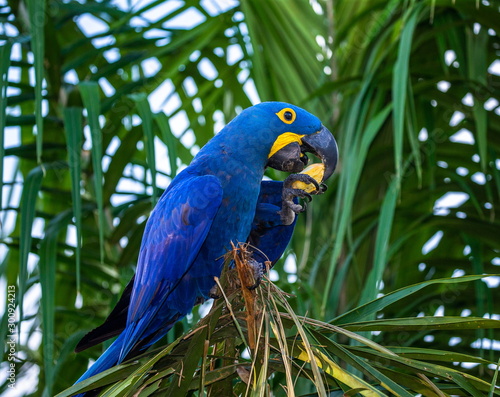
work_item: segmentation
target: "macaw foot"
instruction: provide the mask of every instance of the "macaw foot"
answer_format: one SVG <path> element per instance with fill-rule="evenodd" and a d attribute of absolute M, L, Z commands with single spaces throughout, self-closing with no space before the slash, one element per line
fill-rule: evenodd
<path fill-rule="evenodd" d="M 326 185 L 322 184 L 321 185 L 312 177 L 307 174 L 292 174 L 285 179 L 282 195 L 282 208 L 279 212 L 283 225 L 289 225 L 293 223 L 296 214 L 305 211 L 306 207 L 306 203 L 312 200 L 311 194 L 301 189 L 293 188 L 293 182 L 299 181 L 308 184 L 312 184 L 316 190 L 310 193 L 315 194 L 322 194 L 326 189 Z M 296 197 L 308 200 L 303 202 L 303 206 L 294 203 L 294 198 Z"/>
<path fill-rule="evenodd" d="M 219 299 L 221 297 L 220 292 L 220 291 L 217 284 L 215 284 L 210 290 L 208 294 L 209 297 L 215 300 L 215 299 Z"/>
<path fill-rule="evenodd" d="M 248 264 L 252 267 L 254 274 L 254 278 L 255 282 L 252 286 L 247 286 L 245 287 L 249 290 L 253 290 L 257 288 L 260 284 L 263 276 L 264 274 L 264 269 L 262 263 L 258 262 L 253 259 L 248 259 Z"/>

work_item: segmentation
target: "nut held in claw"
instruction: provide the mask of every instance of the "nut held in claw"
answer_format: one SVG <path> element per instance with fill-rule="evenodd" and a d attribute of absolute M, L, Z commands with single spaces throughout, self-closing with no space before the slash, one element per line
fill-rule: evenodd
<path fill-rule="evenodd" d="M 325 169 L 325 165 L 322 163 L 313 163 L 304 169 L 300 174 L 306 174 L 314 179 L 320 184 L 322 183 Z M 300 181 L 296 181 L 291 185 L 295 189 L 299 189 L 305 191 L 309 193 L 316 191 L 316 187 L 311 183 L 305 183 Z"/>

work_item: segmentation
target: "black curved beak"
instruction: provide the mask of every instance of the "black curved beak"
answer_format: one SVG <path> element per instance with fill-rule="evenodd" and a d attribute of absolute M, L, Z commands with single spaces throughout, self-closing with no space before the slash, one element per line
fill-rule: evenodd
<path fill-rule="evenodd" d="M 321 160 L 325 167 L 322 183 L 332 175 L 336 168 L 338 160 L 338 149 L 336 141 L 330 131 L 326 127 L 322 126 L 321 130 L 314 134 L 306 136 L 302 138 L 302 151 L 309 152 L 315 155 Z"/>
<path fill-rule="evenodd" d="M 268 166 L 277 170 L 288 172 L 295 173 L 301 172 L 307 164 L 308 160 L 307 156 L 304 154 L 302 149 L 296 141 L 285 146 L 279 150 L 272 156 L 268 159 L 267 166 Z"/>

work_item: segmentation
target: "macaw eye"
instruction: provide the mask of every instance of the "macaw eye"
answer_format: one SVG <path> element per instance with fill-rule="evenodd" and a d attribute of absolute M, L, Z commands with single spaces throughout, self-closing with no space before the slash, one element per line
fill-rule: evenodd
<path fill-rule="evenodd" d="M 275 114 L 280 118 L 280 120 L 287 124 L 290 124 L 294 122 L 296 118 L 296 114 L 294 110 L 290 108 L 284 108 L 279 112 Z"/>

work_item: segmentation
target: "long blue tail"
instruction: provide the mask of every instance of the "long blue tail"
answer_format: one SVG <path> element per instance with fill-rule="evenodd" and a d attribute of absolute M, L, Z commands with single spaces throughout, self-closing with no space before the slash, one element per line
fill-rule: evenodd
<path fill-rule="evenodd" d="M 98 359 L 77 381 L 76 384 L 106 370 L 112 367 L 117 364 L 119 359 L 123 344 L 125 334 L 123 332 Z M 87 393 L 81 393 L 73 397 L 84 397 Z"/>
<path fill-rule="evenodd" d="M 163 326 L 152 326 L 153 331 L 145 332 L 144 322 L 149 325 L 151 324 L 145 320 L 144 316 L 137 324 L 133 324 L 125 328 L 118 337 L 111 345 L 87 371 L 80 377 L 76 383 L 81 382 L 114 366 L 124 361 L 133 349 L 135 355 L 146 349 L 164 336 L 172 327 L 177 321 L 184 317 L 176 310 L 169 310 L 162 316 L 157 316 L 156 321 Z M 80 393 L 73 397 L 82 397 L 96 394 L 94 393 Z M 141 345 L 139 349 L 137 341 L 139 340 Z"/>

